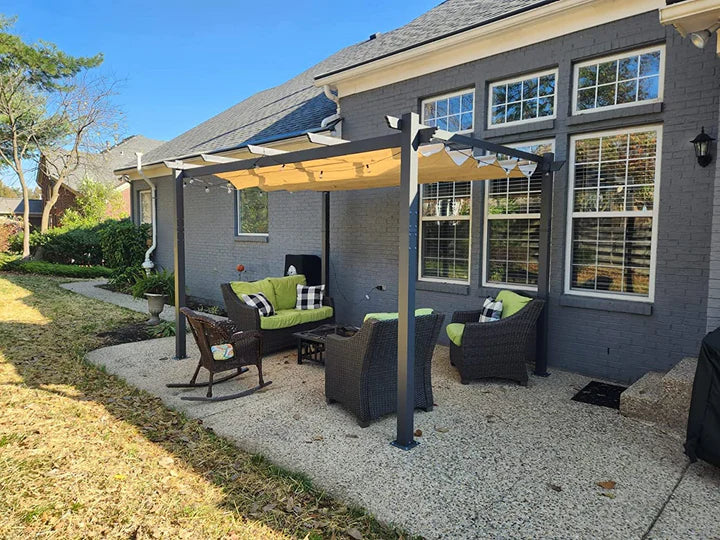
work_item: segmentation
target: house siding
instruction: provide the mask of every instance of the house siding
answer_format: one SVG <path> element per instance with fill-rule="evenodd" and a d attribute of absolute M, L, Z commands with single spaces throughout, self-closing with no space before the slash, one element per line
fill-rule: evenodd
<path fill-rule="evenodd" d="M 567 159 L 570 135 L 653 123 L 663 125 L 655 294 L 653 305 L 564 295 L 568 186 L 568 165 L 556 175 L 554 188 L 549 313 L 549 365 L 629 383 L 649 370 L 666 370 L 686 355 L 694 355 L 711 320 L 720 321 L 720 200 L 716 166 L 698 167 L 690 141 L 702 126 L 718 126 L 720 61 L 714 56 L 714 46 L 699 51 L 672 29 L 660 26 L 657 11 L 340 99 L 346 139 L 356 140 L 388 133 L 383 115 L 419 111 L 420 99 L 473 86 L 476 92 L 475 136 L 506 144 L 554 137 L 557 159 Z M 249 269 L 243 279 L 256 279 L 281 273 L 285 253 L 320 253 L 321 196 L 315 193 L 269 193 L 270 234 L 268 243 L 243 243 L 234 237 L 234 200 L 221 189 L 206 195 L 201 188 L 186 188 L 186 243 L 188 288 L 191 295 L 220 301 L 219 283 L 238 278 L 234 267 L 241 262 Z M 398 217 L 398 189 L 331 193 L 331 245 L 330 290 L 336 302 L 338 322 L 360 324 L 366 312 L 397 311 Z M 667 44 L 663 102 L 577 116 L 570 116 L 573 62 L 658 43 Z M 557 67 L 557 119 L 499 129 L 486 130 L 487 86 L 490 81 Z M 482 287 L 484 184 L 476 181 L 472 186 L 471 275 L 469 286 L 418 282 L 417 306 L 429 306 L 446 314 L 446 324 L 454 310 L 477 308 L 485 296 L 497 294 L 498 289 Z M 159 240 L 157 262 L 172 268 L 172 181 L 161 179 L 158 192 Z M 714 254 L 714 283 L 708 304 L 711 240 Z M 387 291 L 373 290 L 376 285 L 386 285 Z"/>

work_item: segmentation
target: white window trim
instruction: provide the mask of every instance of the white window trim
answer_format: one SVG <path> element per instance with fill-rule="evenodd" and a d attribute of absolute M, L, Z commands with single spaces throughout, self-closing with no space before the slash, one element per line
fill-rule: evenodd
<path fill-rule="evenodd" d="M 662 145 L 662 138 L 663 134 L 662 125 L 656 124 L 637 127 L 602 131 L 571 136 L 570 141 L 568 185 L 568 198 L 566 228 L 564 294 L 597 298 L 614 299 L 644 303 L 653 303 L 655 291 L 656 263 L 658 236 L 658 221 L 660 201 L 659 196 L 660 192 Z M 651 249 L 649 275 L 649 288 L 647 297 L 625 293 L 609 293 L 571 288 L 572 270 L 572 247 L 573 217 L 648 217 L 648 212 L 579 212 L 573 215 L 575 170 L 575 141 L 611 135 L 651 131 L 657 132 L 656 149 L 656 166 L 654 183 L 653 206 L 651 215 L 653 222 L 651 237 Z"/>
<path fill-rule="evenodd" d="M 241 217 L 241 189 L 235 189 L 235 219 L 234 217 L 235 224 L 235 237 L 269 237 L 269 233 L 249 233 L 241 231 L 242 224 Z M 269 221 L 269 215 L 268 218 Z M 269 222 L 268 225 L 269 228 Z"/>
<path fill-rule="evenodd" d="M 141 225 L 145 223 L 143 220 L 143 212 L 142 199 L 145 194 L 148 194 L 150 197 L 150 206 L 151 204 L 149 220 L 146 224 L 152 224 L 152 206 L 153 202 L 151 189 L 142 189 L 137 191 L 138 220 L 138 223 Z"/>
<path fill-rule="evenodd" d="M 543 71 L 527 73 L 517 77 L 495 81 L 489 84 L 488 89 L 487 118 L 487 129 L 500 129 L 508 126 L 512 126 L 554 119 L 557 117 L 558 74 L 559 70 L 557 68 Z M 553 114 L 550 116 L 546 116 L 529 119 L 524 119 L 498 124 L 492 124 L 492 112 L 493 104 L 492 97 L 494 88 L 501 85 L 505 85 L 523 81 L 534 78 L 539 78 L 553 73 L 555 77 L 555 90 L 553 96 Z"/>
<path fill-rule="evenodd" d="M 609 56 L 600 57 L 574 64 L 573 69 L 572 100 L 572 116 L 598 112 L 662 102 L 664 97 L 665 60 L 666 56 L 666 46 L 663 44 L 645 48 L 627 51 Z M 656 51 L 660 51 L 660 63 L 658 77 L 658 97 L 654 99 L 638 101 L 628 103 L 618 104 L 582 110 L 578 110 L 577 105 L 577 100 L 579 72 L 580 68 L 587 66 L 647 53 Z"/>
<path fill-rule="evenodd" d="M 475 87 L 465 88 L 465 89 L 448 93 L 433 96 L 422 99 L 420 104 L 421 118 L 421 122 L 425 123 L 424 106 L 427 102 L 432 102 L 443 99 L 447 99 L 458 96 L 461 96 L 465 94 L 471 93 L 473 97 L 473 110 L 472 119 L 473 123 L 470 129 L 456 131 L 451 133 L 462 134 L 474 133 L 477 105 Z"/>
<path fill-rule="evenodd" d="M 481 255 L 482 259 L 481 271 L 482 273 L 482 287 L 489 288 L 506 289 L 511 288 L 516 290 L 537 291 L 537 286 L 508 283 L 490 282 L 487 279 L 488 255 L 489 251 L 488 246 L 488 221 L 494 219 L 502 220 L 519 219 L 540 219 L 540 213 L 522 214 L 503 214 L 502 217 L 490 217 L 488 210 L 489 186 L 486 182 L 484 185 L 484 210 L 483 233 L 483 247 Z M 543 144 L 551 144 L 553 153 L 555 150 L 555 138 L 530 141 L 508 145 L 510 148 L 517 148 Z"/>

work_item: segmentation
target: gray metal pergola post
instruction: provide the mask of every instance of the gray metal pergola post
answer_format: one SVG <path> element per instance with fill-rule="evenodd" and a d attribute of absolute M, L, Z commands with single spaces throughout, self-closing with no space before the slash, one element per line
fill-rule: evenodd
<path fill-rule="evenodd" d="M 551 242 L 554 171 L 554 153 L 545 153 L 541 164 L 543 171 L 541 186 L 541 199 L 539 235 L 538 272 L 537 297 L 546 302 L 539 318 L 536 331 L 536 354 L 534 375 L 546 377 L 550 375 L 547 370 L 548 354 L 548 315 L 549 307 L 548 303 L 550 282 L 550 258 Z"/>
<path fill-rule="evenodd" d="M 330 296 L 330 220 L 330 193 L 326 191 L 322 193 L 322 210 L 321 253 L 321 275 L 322 283 L 325 284 L 325 294 Z"/>
<path fill-rule="evenodd" d="M 414 439 L 415 321 L 415 280 L 417 275 L 418 255 L 418 178 L 419 116 L 415 113 L 407 113 L 402 116 L 401 125 L 401 157 L 399 215 L 398 322 L 398 355 L 397 428 L 396 439 L 392 444 L 407 451 L 418 444 Z"/>
<path fill-rule="evenodd" d="M 180 310 L 186 304 L 185 283 L 185 249 L 184 226 L 184 172 L 180 170 L 173 170 L 175 186 L 175 219 L 174 266 L 175 294 L 175 318 L 176 324 L 175 347 L 175 360 L 186 359 L 186 324 L 185 319 Z"/>

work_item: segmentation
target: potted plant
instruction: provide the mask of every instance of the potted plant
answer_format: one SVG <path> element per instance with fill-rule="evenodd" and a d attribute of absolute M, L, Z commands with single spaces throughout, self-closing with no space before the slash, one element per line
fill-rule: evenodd
<path fill-rule="evenodd" d="M 151 317 L 146 323 L 153 325 L 160 323 L 159 315 L 164 308 L 165 303 L 169 300 L 174 303 L 174 277 L 172 273 L 164 270 L 142 275 L 137 277 L 131 289 L 132 295 L 136 298 L 142 299 L 143 297 L 147 298 L 148 304 L 148 310 Z"/>

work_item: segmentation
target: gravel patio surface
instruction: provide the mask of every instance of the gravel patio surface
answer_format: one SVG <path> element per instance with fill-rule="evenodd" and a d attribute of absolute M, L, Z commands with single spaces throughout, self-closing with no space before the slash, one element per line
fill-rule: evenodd
<path fill-rule="evenodd" d="M 528 389 L 511 383 L 485 382 L 462 386 L 456 371 L 450 366 L 447 347 L 437 347 L 432 368 L 436 407 L 432 412 L 416 412 L 416 427 L 421 430 L 420 445 L 409 453 L 389 446 L 394 437 L 395 416 L 384 418 L 363 429 L 338 405 L 324 403 L 324 367 L 312 364 L 298 365 L 293 351 L 268 357 L 264 362 L 266 378 L 274 382 L 266 389 L 234 401 L 207 403 L 181 401 L 181 395 L 198 394 L 203 390 L 166 389 L 165 383 L 188 381 L 194 369 L 198 350 L 188 337 L 189 360 L 173 361 L 174 337 L 120 345 L 93 351 L 87 359 L 160 398 L 168 405 L 195 418 L 247 451 L 261 454 L 283 467 L 308 474 L 316 485 L 347 502 L 362 506 L 380 518 L 427 538 L 528 537 L 582 538 L 720 538 L 720 523 L 715 516 L 720 505 L 720 473 L 700 463 L 689 466 L 677 434 L 622 416 L 615 410 L 574 402 L 569 399 L 591 379 L 555 369 L 549 378 L 531 377 Z M 256 371 L 252 368 L 241 379 L 215 386 L 216 396 L 257 384 Z M 616 481 L 615 489 L 603 489 L 597 482 Z"/>

